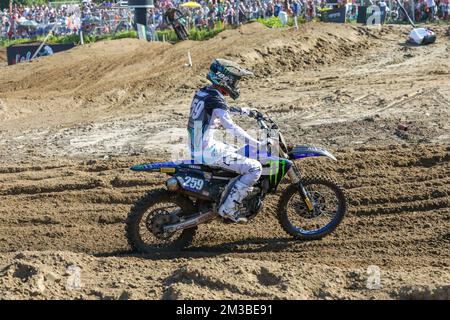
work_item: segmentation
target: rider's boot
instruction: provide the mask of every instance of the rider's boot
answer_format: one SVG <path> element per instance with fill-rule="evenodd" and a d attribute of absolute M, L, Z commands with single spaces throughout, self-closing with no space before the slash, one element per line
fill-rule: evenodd
<path fill-rule="evenodd" d="M 240 215 L 239 206 L 244 198 L 251 192 L 252 188 L 238 180 L 234 184 L 229 192 L 228 196 L 219 209 L 219 214 L 224 218 L 229 219 L 237 223 L 247 223 L 247 218 L 238 216 Z"/>

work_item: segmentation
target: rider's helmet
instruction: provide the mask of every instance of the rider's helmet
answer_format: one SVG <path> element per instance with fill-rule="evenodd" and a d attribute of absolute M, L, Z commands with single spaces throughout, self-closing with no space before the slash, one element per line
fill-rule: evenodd
<path fill-rule="evenodd" d="M 241 78 L 253 75 L 253 73 L 243 68 L 236 63 L 225 59 L 215 59 L 212 63 L 208 74 L 207 79 L 211 81 L 214 86 L 219 88 L 222 92 L 227 94 L 234 100 L 238 98 L 240 93 L 239 86 L 239 82 Z"/>

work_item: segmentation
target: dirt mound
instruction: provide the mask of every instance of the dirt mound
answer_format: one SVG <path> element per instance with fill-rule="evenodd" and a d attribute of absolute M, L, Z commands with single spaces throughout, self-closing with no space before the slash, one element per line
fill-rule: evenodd
<path fill-rule="evenodd" d="M 82 289 L 81 275 L 82 271 L 87 271 L 91 258 L 67 252 L 51 252 L 47 253 L 31 252 L 21 252 L 12 254 L 6 265 L 1 265 L 0 294 L 6 299 L 19 299 L 27 297 L 34 299 L 56 299 L 66 297 L 82 299 L 87 296 Z M 13 291 L 9 288 L 17 288 Z"/>
<path fill-rule="evenodd" d="M 325 268 L 321 270 L 308 264 L 297 263 L 293 266 L 267 261 L 257 261 L 246 259 L 220 258 L 216 259 L 208 259 L 192 262 L 178 268 L 164 281 L 166 287 L 163 294 L 163 299 L 285 299 L 310 299 L 338 297 L 340 292 L 346 284 L 346 279 L 343 273 L 338 268 Z M 326 274 L 325 278 L 318 278 L 317 274 Z"/>
<path fill-rule="evenodd" d="M 419 300 L 450 300 L 450 285 L 439 286 L 431 285 L 424 285 L 420 286 L 406 286 L 399 289 L 397 293 L 400 299 Z"/>
<path fill-rule="evenodd" d="M 120 257 L 100 258 L 87 255 L 61 251 L 25 252 L 1 254 L 0 273 L 0 294 L 5 299 L 95 299 L 110 300 L 147 299 L 328 299 L 392 298 L 403 299 L 449 299 L 449 285 L 422 284 L 424 274 L 433 272 L 439 274 L 439 280 L 445 283 L 450 281 L 449 275 L 436 268 L 428 267 L 418 268 L 406 273 L 398 270 L 382 269 L 380 280 L 373 281 L 370 277 L 371 268 L 352 268 L 346 269 L 295 261 L 288 263 L 238 258 L 220 257 L 191 259 L 149 260 L 133 257 Z"/>
<path fill-rule="evenodd" d="M 203 42 L 187 41 L 173 45 L 156 42 L 148 43 L 133 39 L 124 39 L 94 43 L 29 63 L 3 68 L 1 73 L 5 75 L 0 81 L 0 98 L 11 97 L 9 103 L 15 105 L 16 100 L 26 99 L 29 106 L 54 113 L 64 110 L 66 116 L 73 110 L 80 110 L 99 113 L 104 112 L 110 114 L 127 107 L 127 113 L 131 109 L 143 111 L 142 105 L 151 101 L 152 105 L 163 104 L 191 93 L 193 89 L 206 82 L 204 75 L 210 62 L 216 57 L 231 58 L 255 70 L 260 77 L 266 77 L 288 71 L 317 68 L 355 55 L 375 44 L 367 34 L 360 32 L 359 28 L 345 25 L 337 29 L 329 24 L 312 24 L 302 25 L 299 31 L 293 30 L 269 29 L 258 23 L 252 23 L 236 29 L 223 32 L 214 38 Z M 193 68 L 186 67 L 188 50 L 193 58 Z M 32 102 L 39 101 L 39 108 Z M 13 118 L 18 115 L 10 114 Z"/>

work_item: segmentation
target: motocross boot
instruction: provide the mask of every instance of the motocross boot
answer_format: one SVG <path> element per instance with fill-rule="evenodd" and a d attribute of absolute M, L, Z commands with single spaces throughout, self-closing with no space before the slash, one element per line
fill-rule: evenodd
<path fill-rule="evenodd" d="M 228 196 L 219 209 L 219 215 L 234 222 L 239 223 L 246 223 L 248 219 L 244 217 L 240 217 L 239 205 L 243 202 L 242 201 L 248 194 L 253 188 L 246 185 L 238 180 L 235 183 L 232 188 L 229 192 Z"/>

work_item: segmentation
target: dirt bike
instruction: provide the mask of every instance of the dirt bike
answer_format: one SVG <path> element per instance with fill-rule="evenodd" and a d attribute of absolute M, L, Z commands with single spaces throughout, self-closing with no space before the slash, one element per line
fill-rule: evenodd
<path fill-rule="evenodd" d="M 176 19 L 172 22 L 172 26 L 179 40 L 187 40 L 189 36 L 188 32 L 185 26 L 185 20 L 182 18 L 178 18 L 180 19 Z"/>
<path fill-rule="evenodd" d="M 166 182 L 166 188 L 151 190 L 131 208 L 126 221 L 126 235 L 129 243 L 133 250 L 143 253 L 149 253 L 157 251 L 174 251 L 183 249 L 191 244 L 199 225 L 218 219 L 226 224 L 230 222 L 218 215 L 218 209 L 226 197 L 233 184 L 240 177 L 236 173 L 202 164 L 196 164 L 188 161 L 149 163 L 132 166 L 130 170 L 167 173 L 170 177 Z M 319 147 L 298 145 L 294 146 L 286 144 L 285 140 L 276 123 L 268 117 L 261 114 L 256 119 L 262 131 L 278 143 L 278 157 L 272 156 L 273 146 L 269 145 L 266 159 L 262 162 L 263 172 L 258 182 L 254 185 L 253 190 L 240 204 L 240 215 L 247 218 L 249 224 L 261 210 L 264 199 L 267 194 L 276 192 L 282 179 L 288 176 L 291 182 L 283 191 L 279 200 L 276 215 L 283 230 L 296 239 L 311 240 L 320 239 L 333 231 L 341 222 L 347 210 L 347 200 L 343 189 L 331 178 L 324 176 L 303 177 L 294 159 L 323 156 L 336 161 L 335 157 L 328 151 Z"/>

